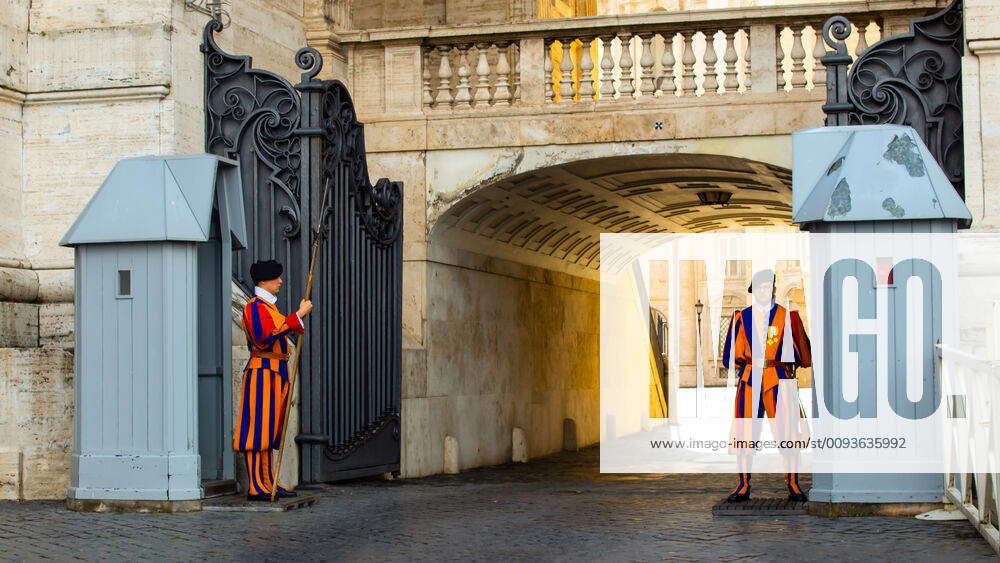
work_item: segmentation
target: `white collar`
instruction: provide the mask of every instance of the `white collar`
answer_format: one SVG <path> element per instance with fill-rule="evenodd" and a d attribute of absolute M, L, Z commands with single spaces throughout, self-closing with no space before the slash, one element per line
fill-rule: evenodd
<path fill-rule="evenodd" d="M 254 291 L 256 296 L 259 297 L 268 303 L 272 305 L 276 303 L 277 297 L 273 294 L 266 290 L 256 285 Z"/>

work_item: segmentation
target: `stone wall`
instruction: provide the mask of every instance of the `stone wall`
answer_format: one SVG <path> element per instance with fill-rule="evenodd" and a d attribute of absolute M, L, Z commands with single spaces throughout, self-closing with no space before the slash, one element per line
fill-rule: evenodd
<path fill-rule="evenodd" d="M 996 185 L 996 179 L 1000 173 L 1000 105 L 995 102 L 1000 82 L 1000 26 L 996 23 L 1000 15 L 1000 3 L 996 0 L 967 0 L 964 5 L 965 25 L 965 36 L 968 48 L 963 59 L 963 123 L 966 184 L 966 200 L 973 214 L 973 230 L 994 231 L 1000 230 L 1000 192 Z"/>
<path fill-rule="evenodd" d="M 15 0 L 0 7 L 0 177 L 0 200 L 5 204 L 0 229 L 0 357 L 6 367 L 0 389 L 0 499 L 63 498 L 68 483 L 69 453 L 72 449 L 73 377 L 73 250 L 57 246 L 63 234 L 118 160 L 131 156 L 202 152 L 204 135 L 202 55 L 199 50 L 206 15 L 184 9 L 184 0 L 142 0 L 126 4 L 105 0 L 76 4 L 47 0 Z M 225 50 L 255 56 L 255 65 L 273 70 L 295 82 L 299 80 L 293 54 L 305 43 L 302 0 L 247 0 L 229 6 L 232 24 L 218 39 Z"/>
<path fill-rule="evenodd" d="M 509 0 L 489 2 L 478 0 L 426 0 L 422 2 L 415 2 L 404 0 L 367 0 L 363 2 L 353 2 L 351 8 L 351 29 L 360 30 L 378 28 L 407 27 L 425 25 L 453 25 L 500 22 L 529 19 L 535 12 L 536 0 Z"/>
<path fill-rule="evenodd" d="M 582 446 L 598 442 L 599 375 L 598 354 L 598 289 L 595 281 L 435 245 L 427 268 L 426 367 L 404 374 L 403 415 L 403 475 L 411 477 L 512 461 L 512 436 L 517 427 L 524 432 L 529 458 L 562 450 L 565 418 L 575 421 L 577 445 Z M 453 460 L 445 452 L 445 438 L 453 437 L 457 446 Z"/>
<path fill-rule="evenodd" d="M 4 367 L 4 375 L 0 379 L 0 434 L 4 443 L 0 448 L 0 499 L 19 500 L 63 497 L 69 482 L 69 459 L 73 445 L 73 425 L 74 415 L 72 354 L 66 351 L 41 348 L 0 348 L 0 362 Z"/>
<path fill-rule="evenodd" d="M 0 5 L 0 57 L 0 199 L 6 203 L 3 221 L 0 221 L 0 267 L 19 265 L 24 259 L 23 241 L 21 235 L 20 185 L 22 153 L 21 147 L 23 94 L 26 71 L 28 16 L 29 0 L 14 0 Z M 5 298 L 3 285 L 0 285 L 0 300 Z"/>

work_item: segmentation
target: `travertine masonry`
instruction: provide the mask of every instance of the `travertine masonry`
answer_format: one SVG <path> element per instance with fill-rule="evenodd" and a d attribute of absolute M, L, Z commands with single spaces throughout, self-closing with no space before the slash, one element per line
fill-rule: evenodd
<path fill-rule="evenodd" d="M 404 382 L 403 409 L 403 476 L 418 476 L 446 471 L 445 437 L 455 438 L 458 469 L 508 462 L 513 458 L 513 429 L 523 428 L 524 457 L 535 457 L 562 450 L 564 419 L 575 420 L 581 447 L 598 441 L 598 394 L 597 283 L 580 278 L 442 247 L 435 251 L 428 269 L 426 339 L 426 381 L 415 387 Z"/>
<path fill-rule="evenodd" d="M 69 481 L 69 457 L 72 447 L 74 406 L 73 399 L 73 383 L 74 379 L 72 355 L 65 351 L 49 348 L 14 349 L 0 347 L 0 365 L 4 365 L 4 373 L 0 380 L 0 438 L 0 498 L 15 499 L 62 498 Z"/>
<path fill-rule="evenodd" d="M 39 343 L 39 306 L 35 304 L 0 302 L 0 348 L 16 348 L 37 347 Z"/>

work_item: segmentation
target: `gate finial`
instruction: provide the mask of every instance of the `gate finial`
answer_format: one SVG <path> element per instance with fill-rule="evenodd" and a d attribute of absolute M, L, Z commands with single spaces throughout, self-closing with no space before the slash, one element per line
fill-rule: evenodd
<path fill-rule="evenodd" d="M 322 56 L 315 48 L 306 46 L 298 50 L 295 56 L 295 61 L 297 66 L 305 71 L 301 75 L 301 82 L 307 82 L 312 80 L 318 75 L 322 68 L 323 64 Z"/>

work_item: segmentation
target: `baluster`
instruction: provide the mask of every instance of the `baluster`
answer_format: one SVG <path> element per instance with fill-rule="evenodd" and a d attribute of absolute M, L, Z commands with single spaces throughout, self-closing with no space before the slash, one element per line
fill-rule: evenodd
<path fill-rule="evenodd" d="M 488 43 L 477 43 L 476 45 L 478 60 L 476 68 L 477 82 L 475 90 L 474 100 L 476 106 L 488 106 L 491 98 L 490 89 L 490 83 L 489 79 L 491 72 L 490 66 L 487 59 Z"/>
<path fill-rule="evenodd" d="M 785 55 L 782 45 L 781 37 L 784 30 L 784 26 L 778 25 L 776 28 L 775 51 L 776 55 L 776 72 L 777 90 L 784 90 L 786 85 L 785 72 L 783 63 Z"/>
<path fill-rule="evenodd" d="M 579 97 L 580 101 L 592 101 L 595 93 L 595 80 L 593 76 L 594 63 L 591 52 L 592 46 L 594 39 L 590 37 L 583 37 L 581 40 L 581 52 L 580 70 Z"/>
<path fill-rule="evenodd" d="M 471 103 L 472 99 L 469 77 L 470 74 L 469 70 L 467 57 L 470 44 L 463 44 L 458 46 L 460 54 L 457 73 L 458 79 L 457 92 L 454 101 L 454 108 L 466 109 L 472 107 Z"/>
<path fill-rule="evenodd" d="M 655 60 L 652 55 L 651 46 L 653 33 L 643 33 L 639 35 L 642 45 L 642 49 L 640 59 L 640 91 L 642 96 L 647 97 L 652 97 L 656 89 L 653 76 L 653 67 Z"/>
<path fill-rule="evenodd" d="M 738 56 L 735 45 L 736 34 L 738 29 L 723 30 L 726 41 L 726 49 L 723 58 L 725 65 L 723 85 L 725 93 L 738 91 L 739 87 L 736 64 L 738 60 Z"/>
<path fill-rule="evenodd" d="M 793 40 L 791 52 L 792 64 L 792 73 L 791 82 L 793 89 L 797 89 L 804 88 L 807 82 L 805 75 L 804 62 L 806 54 L 802 41 L 803 26 L 793 28 Z"/>
<path fill-rule="evenodd" d="M 684 50 L 682 56 L 682 84 L 683 96 L 696 95 L 695 68 L 696 58 L 693 49 L 693 40 L 695 33 L 690 32 L 681 34 L 684 40 Z"/>
<path fill-rule="evenodd" d="M 429 49 L 425 49 L 422 58 L 422 104 L 425 107 L 431 107 L 433 103 L 433 98 L 431 92 L 430 51 Z"/>
<path fill-rule="evenodd" d="M 510 105 L 512 97 L 509 87 L 509 80 L 510 68 L 508 56 L 509 42 L 499 42 L 497 45 L 497 56 L 498 54 L 496 73 L 497 73 L 496 86 L 494 94 L 494 106 L 506 106 Z"/>
<path fill-rule="evenodd" d="M 717 53 L 715 47 L 714 34 L 705 33 L 705 50 L 703 60 L 705 67 L 705 71 L 703 87 L 705 93 L 717 93 L 719 84 L 718 85 L 717 70 L 716 66 L 718 59 Z"/>
<path fill-rule="evenodd" d="M 867 28 L 870 22 L 866 20 L 858 22 L 855 25 L 858 35 L 858 41 L 855 50 L 855 59 L 863 53 L 868 47 L 866 36 Z"/>
<path fill-rule="evenodd" d="M 825 44 L 822 35 L 822 23 L 812 25 L 816 41 L 813 50 L 812 55 L 814 60 L 814 64 L 812 77 L 814 88 L 821 87 L 826 83 L 826 70 L 820 59 L 827 53 Z"/>
<path fill-rule="evenodd" d="M 621 42 L 621 54 L 619 62 L 619 67 L 621 71 L 620 81 L 618 90 L 621 98 L 632 98 L 635 90 L 634 83 L 634 77 L 632 72 L 633 62 L 631 55 L 631 45 L 632 33 L 620 33 L 619 38 Z"/>
<path fill-rule="evenodd" d="M 509 50 L 510 56 L 514 58 L 515 62 L 513 70 L 512 83 L 512 89 L 511 93 L 512 103 L 515 101 L 520 99 L 520 88 L 521 68 L 520 51 L 519 44 L 512 44 Z"/>
<path fill-rule="evenodd" d="M 552 76 L 553 72 L 553 66 L 551 49 L 552 41 L 545 41 L 544 54 L 545 60 L 544 64 L 545 78 L 545 97 L 546 101 L 554 101 L 553 80 Z"/>
<path fill-rule="evenodd" d="M 753 78 L 751 62 L 752 44 L 751 46 L 750 39 L 751 35 L 748 29 L 746 36 L 747 42 L 743 57 L 744 61 L 743 70 L 744 92 L 747 93 L 751 92 Z"/>
<path fill-rule="evenodd" d="M 440 60 L 438 74 L 438 92 L 435 101 L 435 108 L 445 108 L 451 106 L 453 100 L 451 84 L 452 73 L 449 56 L 452 49 L 451 45 L 440 45 L 436 47 L 440 55 Z"/>
<path fill-rule="evenodd" d="M 603 52 L 600 67 L 600 93 L 599 100 L 604 101 L 609 101 L 613 100 L 615 92 L 614 81 L 613 77 L 614 63 L 611 51 L 612 43 L 614 36 L 608 35 L 600 37 Z"/>
<path fill-rule="evenodd" d="M 676 60 L 673 52 L 674 46 L 674 39 L 676 34 L 663 33 L 662 35 L 664 42 L 664 51 L 661 59 L 662 75 L 659 82 L 659 87 L 664 96 L 675 95 L 676 87 L 674 73 Z"/>
<path fill-rule="evenodd" d="M 571 47 L 573 40 L 572 38 L 565 38 L 560 40 L 563 52 L 560 67 L 561 71 L 560 88 L 559 92 L 560 98 L 560 102 L 572 102 L 575 94 L 573 84 L 573 75 L 574 63 L 572 59 Z"/>

